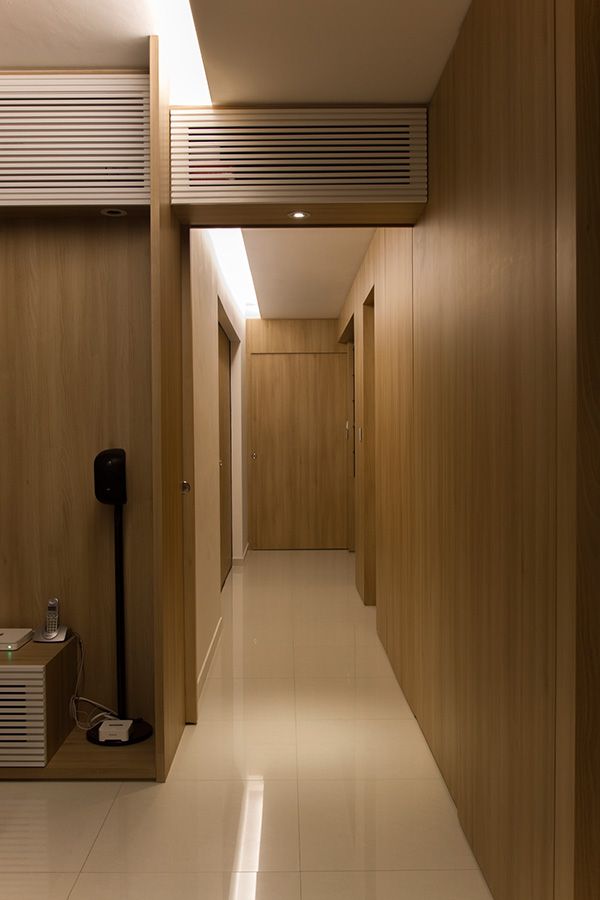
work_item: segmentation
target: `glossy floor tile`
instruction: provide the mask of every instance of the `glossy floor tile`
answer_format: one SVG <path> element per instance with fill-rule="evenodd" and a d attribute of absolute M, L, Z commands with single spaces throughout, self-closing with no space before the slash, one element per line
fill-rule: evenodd
<path fill-rule="evenodd" d="M 55 873 L 79 872 L 119 789 L 119 784 L 103 783 L 34 783 L 5 782 L 0 785 L 0 872 Z"/>
<path fill-rule="evenodd" d="M 376 609 L 363 606 L 354 586 L 353 556 L 345 552 L 250 552 L 243 566 L 234 566 L 222 592 L 222 634 L 198 706 L 198 725 L 186 727 L 167 784 L 0 784 L 0 900 L 234 900 L 492 900 L 459 825 L 456 811 L 427 744 L 392 671 L 376 632 Z"/>
<path fill-rule="evenodd" d="M 112 875 L 82 874 L 79 878 L 70 900 L 166 900 L 234 900 L 301 900 L 299 873 L 261 873 L 154 874 Z"/>
<path fill-rule="evenodd" d="M 297 786 L 295 781 L 171 781 L 161 785 L 124 785 L 110 811 L 84 867 L 84 872 L 165 873 L 281 871 L 292 872 L 299 869 Z"/>
<path fill-rule="evenodd" d="M 71 891 L 77 878 L 77 874 L 53 873 L 55 874 L 41 873 L 28 874 L 7 872 L 1 871 L 0 876 L 0 900 L 67 900 L 71 895 Z"/>
<path fill-rule="evenodd" d="M 246 719 L 251 720 L 286 721 L 291 723 L 295 722 L 295 694 L 293 678 L 272 678 L 264 677 L 230 678 L 207 678 L 198 707 L 198 722 Z"/>
<path fill-rule="evenodd" d="M 284 717 L 278 720 L 229 719 L 225 721 L 201 721 L 198 726 L 186 728 L 169 777 L 178 780 L 229 779 L 255 780 L 260 779 L 297 779 L 297 754 L 296 725 L 291 717 Z"/>
<path fill-rule="evenodd" d="M 439 770 L 415 719 L 386 719 L 374 720 L 352 719 L 334 719 L 330 720 L 300 720 L 297 725 L 298 737 L 298 774 L 300 779 L 405 779 L 440 778 Z"/>
<path fill-rule="evenodd" d="M 302 868 L 309 871 L 366 870 L 400 870 L 461 869 L 478 868 L 460 827 L 456 813 L 443 781 L 430 779 L 378 780 L 354 780 L 345 781 L 299 781 L 300 836 Z"/>
<path fill-rule="evenodd" d="M 478 871 L 406 872 L 373 871 L 371 872 L 352 872 L 302 873 L 302 900 L 491 900 L 491 895 Z"/>
<path fill-rule="evenodd" d="M 413 715 L 396 681 L 392 676 L 375 678 L 299 677 L 295 678 L 296 704 L 297 719 L 396 719 L 400 718 L 414 720 Z"/>

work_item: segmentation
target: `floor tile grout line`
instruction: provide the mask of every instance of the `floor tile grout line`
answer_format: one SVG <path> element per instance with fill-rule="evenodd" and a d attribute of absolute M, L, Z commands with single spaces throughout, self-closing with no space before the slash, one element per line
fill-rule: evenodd
<path fill-rule="evenodd" d="M 124 782 L 115 782 L 118 786 L 117 790 L 101 823 L 97 831 L 96 835 L 77 875 L 75 883 L 68 896 L 70 896 L 75 887 L 92 852 L 97 842 L 101 832 L 124 786 Z"/>
<path fill-rule="evenodd" d="M 369 783 L 382 782 L 392 783 L 401 782 L 443 782 L 442 775 L 422 776 L 396 776 L 388 777 L 362 776 L 350 776 L 334 777 L 330 776 L 310 777 L 283 777 L 279 778 L 271 777 L 261 778 L 237 777 L 170 778 L 169 783 L 177 784 L 233 783 L 238 784 L 274 783 L 279 784 L 283 783 L 326 782 L 330 783 L 349 782 L 365 782 Z"/>
<path fill-rule="evenodd" d="M 80 875 L 81 875 L 81 871 L 77 873 L 74 881 L 67 895 L 66 900 L 70 900 L 71 897 L 78 883 Z"/>

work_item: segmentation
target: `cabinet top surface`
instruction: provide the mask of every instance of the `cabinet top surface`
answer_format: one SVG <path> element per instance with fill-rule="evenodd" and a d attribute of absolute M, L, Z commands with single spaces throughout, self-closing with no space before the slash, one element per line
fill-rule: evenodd
<path fill-rule="evenodd" d="M 70 637 L 64 642 L 53 644 L 38 643 L 30 641 L 17 650 L 9 651 L 0 651 L 0 667 L 9 666 L 45 666 L 63 650 L 74 643 L 76 637 Z"/>

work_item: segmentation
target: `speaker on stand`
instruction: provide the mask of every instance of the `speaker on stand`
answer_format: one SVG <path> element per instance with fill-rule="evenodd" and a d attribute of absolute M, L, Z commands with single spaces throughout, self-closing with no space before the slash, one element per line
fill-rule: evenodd
<path fill-rule="evenodd" d="M 96 499 L 101 503 L 114 506 L 114 553 L 115 587 L 116 661 L 117 709 L 120 720 L 128 720 L 126 690 L 127 692 L 126 669 L 124 553 L 123 516 L 123 508 L 127 501 L 126 480 L 126 454 L 124 449 L 114 448 L 101 451 L 94 460 L 94 482 Z M 90 742 L 104 746 L 125 746 L 138 743 L 151 737 L 153 730 L 151 725 L 141 718 L 133 718 L 127 736 L 124 740 L 101 740 L 100 735 L 101 724 L 95 726 L 87 732 L 87 738 Z"/>

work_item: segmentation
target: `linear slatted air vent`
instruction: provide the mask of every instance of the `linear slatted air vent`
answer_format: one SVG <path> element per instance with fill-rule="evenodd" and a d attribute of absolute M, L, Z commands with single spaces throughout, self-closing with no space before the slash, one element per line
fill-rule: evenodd
<path fill-rule="evenodd" d="M 4 668 L 0 666 L 0 767 L 41 766 L 46 765 L 45 681 L 44 666 L 12 666 Z"/>
<path fill-rule="evenodd" d="M 108 75 L 104 74 L 11 74 L 0 76 L 0 206 L 127 205 L 147 205 L 150 199 L 149 78 L 143 74 Z"/>
<path fill-rule="evenodd" d="M 173 109 L 171 115 L 172 198 L 173 204 L 262 203 L 304 202 L 311 203 L 425 202 L 427 198 L 427 116 L 425 108 L 220 109 L 202 107 Z"/>

